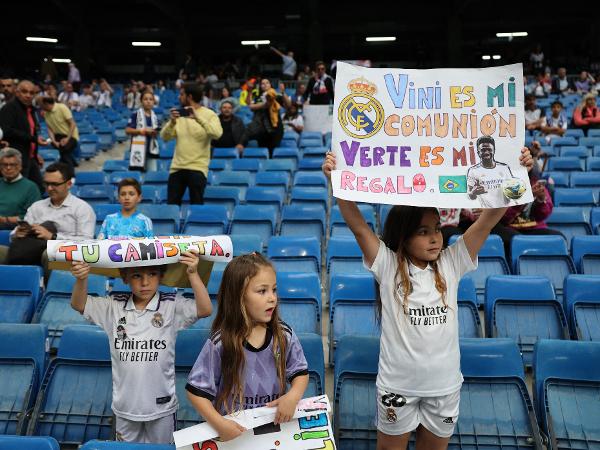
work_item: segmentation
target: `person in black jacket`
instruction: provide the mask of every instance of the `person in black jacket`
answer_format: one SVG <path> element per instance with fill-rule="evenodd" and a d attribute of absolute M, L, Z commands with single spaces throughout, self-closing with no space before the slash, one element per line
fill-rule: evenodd
<path fill-rule="evenodd" d="M 245 129 L 245 126 L 241 118 L 237 117 L 233 113 L 234 106 L 232 102 L 226 100 L 222 102 L 220 110 L 219 118 L 223 131 L 223 133 L 219 139 L 211 142 L 214 148 L 228 148 L 235 147 L 242 152 L 244 147 L 242 141 Z"/>
<path fill-rule="evenodd" d="M 316 62 L 316 72 L 314 77 L 309 80 L 307 88 L 304 94 L 304 97 L 310 105 L 328 105 L 333 103 L 334 95 L 334 89 L 333 80 L 330 76 L 326 74 L 326 69 L 325 64 L 321 61 Z"/>
<path fill-rule="evenodd" d="M 568 79 L 566 74 L 566 70 L 563 66 L 557 70 L 557 75 L 552 81 L 552 86 L 551 93 L 556 94 L 567 95 L 572 93 L 576 91 L 573 81 Z"/>
<path fill-rule="evenodd" d="M 38 154 L 38 145 L 44 145 L 45 143 L 42 137 L 38 136 L 39 126 L 32 104 L 33 98 L 35 94 L 33 83 L 24 79 L 17 86 L 15 97 L 4 106 L 0 111 L 0 127 L 3 131 L 4 135 L 4 140 L 8 142 L 11 147 L 20 151 L 22 155 L 22 175 L 36 183 L 40 188 L 41 192 L 44 192 L 42 176 L 39 168 L 43 165 L 43 160 Z"/>

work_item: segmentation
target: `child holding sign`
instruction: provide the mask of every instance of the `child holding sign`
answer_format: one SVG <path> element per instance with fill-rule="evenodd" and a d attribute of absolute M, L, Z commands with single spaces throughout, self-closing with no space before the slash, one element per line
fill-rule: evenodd
<path fill-rule="evenodd" d="M 178 294 L 158 292 L 165 266 L 128 267 L 120 270 L 123 279 L 131 288 L 131 293 L 115 294 L 105 297 L 87 296 L 87 279 L 91 268 L 85 262 L 73 262 L 72 273 L 77 279 L 72 293 L 71 306 L 108 333 L 111 353 L 113 382 L 113 397 L 112 408 L 116 416 L 116 438 L 120 441 L 154 443 L 172 443 L 178 403 L 176 395 L 174 362 L 176 333 L 179 329 L 190 327 L 198 318 L 210 316 L 212 306 L 208 293 L 197 271 L 199 259 L 195 251 L 183 252 L 180 261 L 187 266 L 187 274 L 194 293 L 194 299 L 188 299 Z"/>
<path fill-rule="evenodd" d="M 442 250 L 443 241 L 438 209 L 428 207 L 394 206 L 388 214 L 381 239 L 371 230 L 354 202 L 338 199 L 340 211 L 362 250 L 365 267 L 374 274 L 378 286 L 376 304 L 376 310 L 381 326 L 381 343 L 377 383 L 377 409 L 378 449 L 406 449 L 411 431 L 416 430 L 417 448 L 434 450 L 446 449 L 457 420 L 462 380 L 459 351 L 457 291 L 459 281 L 466 272 L 474 270 L 477 265 L 477 254 L 492 229 L 504 214 L 507 208 L 485 209 L 475 222 L 454 245 Z M 335 156 L 329 152 L 323 165 L 323 171 L 329 179 L 336 165 Z M 533 162 L 528 150 L 524 147 L 520 158 L 521 164 L 531 167 Z"/>
<path fill-rule="evenodd" d="M 258 253 L 236 257 L 226 266 L 218 294 L 218 311 L 212 327 L 212 335 L 203 348 L 189 376 L 187 385 L 188 397 L 195 408 L 218 433 L 222 441 L 234 439 L 245 431 L 243 427 L 231 420 L 222 417 L 221 413 L 229 414 L 241 410 L 265 406 L 277 407 L 275 424 L 291 420 L 298 402 L 302 397 L 308 383 L 307 363 L 298 338 L 289 326 L 280 320 L 277 306 L 276 275 L 272 264 Z M 286 393 L 286 382 L 291 384 L 290 390 Z"/>

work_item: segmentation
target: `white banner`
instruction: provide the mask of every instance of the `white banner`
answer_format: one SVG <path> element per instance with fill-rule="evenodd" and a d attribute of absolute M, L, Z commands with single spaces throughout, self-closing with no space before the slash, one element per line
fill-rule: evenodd
<path fill-rule="evenodd" d="M 337 70 L 332 138 L 332 150 L 336 156 L 337 170 L 332 173 L 333 194 L 339 198 L 362 202 L 424 206 L 470 208 L 490 208 L 529 203 L 533 200 L 527 170 L 519 164 L 520 151 L 523 146 L 525 132 L 522 64 L 480 69 L 433 69 L 429 70 L 366 68 L 339 62 Z"/>
<path fill-rule="evenodd" d="M 330 404 L 326 395 L 303 399 L 299 402 L 294 417 L 291 421 L 277 425 L 273 423 L 275 416 L 276 408 L 264 407 L 246 410 L 225 417 L 243 426 L 248 430 L 235 439 L 227 442 L 218 441 L 218 434 L 207 422 L 174 432 L 175 445 L 177 450 L 267 450 L 275 449 L 288 450 L 335 450 L 335 444 L 329 418 Z"/>
<path fill-rule="evenodd" d="M 302 112 L 304 123 L 304 131 L 317 131 L 323 134 L 332 131 L 333 110 L 331 105 L 305 105 Z"/>

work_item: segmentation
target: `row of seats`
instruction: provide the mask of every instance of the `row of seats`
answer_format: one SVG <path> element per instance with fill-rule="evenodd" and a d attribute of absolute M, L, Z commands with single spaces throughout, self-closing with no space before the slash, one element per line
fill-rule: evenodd
<path fill-rule="evenodd" d="M 559 156 L 550 158 L 547 167 L 547 171 L 567 171 L 571 172 L 582 171 L 580 172 L 589 171 L 600 171 L 600 157 L 596 156 L 581 157 L 577 156 Z"/>
<path fill-rule="evenodd" d="M 43 437 L 39 436 L 24 436 L 0 435 L 0 450 L 60 450 L 59 443 L 52 437 L 47 436 Z M 142 444 L 111 441 L 92 440 L 79 447 L 80 450 L 175 450 L 175 445 L 151 444 Z"/>

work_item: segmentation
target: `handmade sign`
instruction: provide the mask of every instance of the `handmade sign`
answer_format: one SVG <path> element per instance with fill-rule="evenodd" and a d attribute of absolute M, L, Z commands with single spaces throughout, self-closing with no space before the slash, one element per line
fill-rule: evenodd
<path fill-rule="evenodd" d="M 525 135 L 522 66 L 518 64 L 484 69 L 443 69 L 421 70 L 377 68 L 371 69 L 339 62 L 337 71 L 332 138 L 332 150 L 336 156 L 336 170 L 332 174 L 333 195 L 339 198 L 363 202 L 422 206 L 470 208 L 493 208 L 533 202 L 527 170 L 518 162 Z"/>
<path fill-rule="evenodd" d="M 174 433 L 175 446 L 177 450 L 277 450 L 335 450 L 335 444 L 329 419 L 330 405 L 326 395 L 301 400 L 291 421 L 277 425 L 273 423 L 275 416 L 276 408 L 264 407 L 246 410 L 225 417 L 238 423 L 248 430 L 232 441 L 222 442 L 218 440 L 218 434 L 207 422 L 181 430 Z"/>
<path fill-rule="evenodd" d="M 214 261 L 228 262 L 232 259 L 233 252 L 231 238 L 225 235 L 203 237 L 193 236 L 163 236 L 152 238 L 140 238 L 73 241 L 59 240 L 52 240 L 47 242 L 47 251 L 50 270 L 71 270 L 71 261 L 84 261 L 91 265 L 91 273 L 119 278 L 119 268 L 146 266 L 169 265 L 161 283 L 168 286 L 181 287 L 188 287 L 189 283 L 186 273 L 186 266 L 178 262 L 183 251 L 196 250 L 199 254 L 200 261 L 198 267 L 198 272 L 206 286 Z"/>

